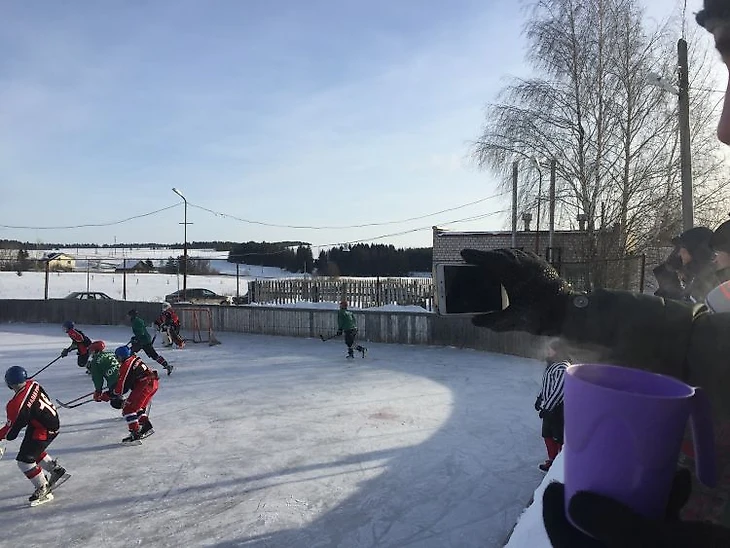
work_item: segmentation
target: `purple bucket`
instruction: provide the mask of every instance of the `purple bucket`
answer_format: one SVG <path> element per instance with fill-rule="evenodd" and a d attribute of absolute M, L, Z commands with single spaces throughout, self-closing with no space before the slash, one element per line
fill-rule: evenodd
<path fill-rule="evenodd" d="M 646 517 L 656 519 L 664 516 L 687 421 L 691 421 L 695 448 L 698 478 L 707 486 L 715 485 L 715 464 L 714 441 L 709 401 L 703 391 L 670 377 L 624 367 L 592 364 L 570 366 L 566 372 L 564 388 L 565 434 L 564 452 L 566 514 L 569 500 L 577 491 L 592 491 L 619 501 Z"/>

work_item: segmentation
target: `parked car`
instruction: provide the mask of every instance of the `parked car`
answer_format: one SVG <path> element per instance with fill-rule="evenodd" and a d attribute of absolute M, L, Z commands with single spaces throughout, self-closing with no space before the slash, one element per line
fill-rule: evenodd
<path fill-rule="evenodd" d="M 68 299 L 91 300 L 115 300 L 106 294 L 102 292 L 72 292 L 64 298 Z"/>
<path fill-rule="evenodd" d="M 232 297 L 217 294 L 207 289 L 197 288 L 188 288 L 185 292 L 185 297 L 183 300 L 183 290 L 179 290 L 171 294 L 165 296 L 165 301 L 171 304 L 189 303 L 194 304 L 213 304 L 228 305 L 232 304 Z"/>

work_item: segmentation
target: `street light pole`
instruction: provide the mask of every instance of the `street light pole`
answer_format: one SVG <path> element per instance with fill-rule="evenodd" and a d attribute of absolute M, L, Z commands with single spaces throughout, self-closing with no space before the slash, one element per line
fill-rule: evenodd
<path fill-rule="evenodd" d="M 187 266 L 188 261 L 187 242 L 187 201 L 184 195 L 177 189 L 173 187 L 172 191 L 182 198 L 184 202 L 184 254 L 183 277 L 183 285 L 182 300 L 185 301 L 186 300 L 187 278 Z"/>

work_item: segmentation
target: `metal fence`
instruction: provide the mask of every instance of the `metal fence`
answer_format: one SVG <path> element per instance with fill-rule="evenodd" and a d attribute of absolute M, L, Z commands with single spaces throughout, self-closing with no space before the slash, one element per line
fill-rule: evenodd
<path fill-rule="evenodd" d="M 645 284 L 645 267 L 646 259 L 645 255 L 631 255 L 620 258 L 596 259 L 580 262 L 554 261 L 554 265 L 559 274 L 570 283 L 574 289 L 581 291 L 589 291 L 600 288 L 609 289 L 619 289 L 638 292 L 643 292 Z"/>
<path fill-rule="evenodd" d="M 387 305 L 417 305 L 428 311 L 433 310 L 433 284 L 430 278 L 341 279 L 316 278 L 306 279 L 256 280 L 249 283 L 250 302 L 262 304 L 288 304 L 302 302 L 339 302 L 344 297 L 352 307 L 365 309 Z"/>

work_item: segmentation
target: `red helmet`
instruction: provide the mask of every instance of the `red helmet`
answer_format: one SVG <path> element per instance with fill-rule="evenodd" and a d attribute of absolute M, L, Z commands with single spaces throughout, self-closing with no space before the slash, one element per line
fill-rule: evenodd
<path fill-rule="evenodd" d="M 92 343 L 89 347 L 89 351 L 93 353 L 101 352 L 105 350 L 105 345 L 104 341 L 100 340 L 92 342 Z"/>

